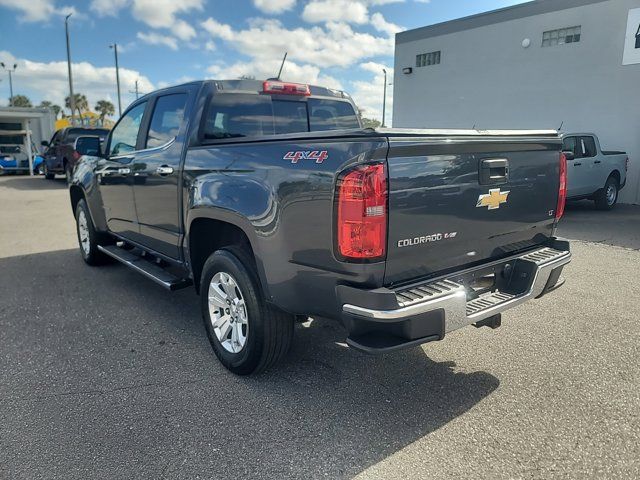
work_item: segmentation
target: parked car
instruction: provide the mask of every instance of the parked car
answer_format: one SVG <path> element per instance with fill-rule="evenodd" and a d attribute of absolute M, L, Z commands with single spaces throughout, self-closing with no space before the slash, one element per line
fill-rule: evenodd
<path fill-rule="evenodd" d="M 20 146 L 0 146 L 0 173 L 4 173 L 8 172 L 15 173 L 29 173 L 29 163 L 28 154 L 23 152 L 23 148 Z M 37 154 L 35 149 L 32 145 L 32 150 L 33 174 L 42 174 L 42 164 L 43 160 L 41 156 Z"/>
<path fill-rule="evenodd" d="M 586 134 L 572 133 L 563 135 L 563 151 L 567 159 L 568 165 L 567 178 L 568 200 L 592 199 L 600 210 L 609 210 L 614 207 L 617 202 L 620 190 L 625 186 L 629 160 L 627 153 L 622 151 L 602 151 L 598 137 L 593 134 Z"/>
<path fill-rule="evenodd" d="M 91 266 L 113 257 L 171 291 L 191 285 L 199 292 L 203 319 L 214 353 L 227 368 L 238 374 L 249 374 L 269 367 L 286 353 L 292 340 L 294 319 L 318 316 L 340 320 L 346 329 L 348 346 L 367 353 L 383 353 L 443 339 L 447 333 L 468 325 L 499 327 L 503 311 L 558 288 L 563 282 L 559 276 L 571 257 L 568 242 L 555 237 L 556 224 L 563 213 L 566 190 L 566 163 L 557 131 L 408 130 L 362 128 L 354 102 L 345 92 L 272 80 L 196 81 L 149 94 L 132 103 L 112 130 L 100 155 L 82 157 L 72 175 L 70 194 L 82 259 Z"/>
<path fill-rule="evenodd" d="M 70 127 L 56 131 L 49 142 L 43 140 L 42 144 L 46 149 L 43 155 L 44 160 L 43 171 L 46 179 L 53 179 L 56 174 L 65 174 L 68 181 L 71 177 L 71 173 L 81 154 L 75 148 L 75 142 L 78 137 L 83 136 L 94 136 L 99 138 L 103 141 L 106 137 L 109 131 L 108 129 L 98 128 Z"/>

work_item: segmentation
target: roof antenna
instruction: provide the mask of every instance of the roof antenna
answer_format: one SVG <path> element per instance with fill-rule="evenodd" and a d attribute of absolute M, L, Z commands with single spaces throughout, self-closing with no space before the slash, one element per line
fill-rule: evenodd
<path fill-rule="evenodd" d="M 280 68 L 277 76 L 277 80 L 280 80 L 281 75 L 287 56 L 288 52 L 285 52 Z"/>
<path fill-rule="evenodd" d="M 558 127 L 558 131 L 562 131 L 562 126 L 563 128 L 564 121 L 562 121 L 559 128 Z"/>

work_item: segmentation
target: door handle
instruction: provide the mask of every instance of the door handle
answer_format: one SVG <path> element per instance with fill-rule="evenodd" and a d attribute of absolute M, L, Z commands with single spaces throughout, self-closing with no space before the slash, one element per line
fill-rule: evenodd
<path fill-rule="evenodd" d="M 599 164 L 602 162 L 600 160 L 596 160 L 595 162 L 594 160 L 594 164 Z"/>
<path fill-rule="evenodd" d="M 129 168 L 118 168 L 117 172 L 121 175 L 128 175 L 131 173 L 131 169 Z"/>
<path fill-rule="evenodd" d="M 581 163 L 578 162 L 574 163 L 574 166 L 580 166 L 583 164 Z"/>
<path fill-rule="evenodd" d="M 174 171 L 173 167 L 167 166 L 160 166 L 156 168 L 156 173 L 162 176 L 170 175 L 175 172 Z"/>
<path fill-rule="evenodd" d="M 507 183 L 509 176 L 509 164 L 508 159 L 502 158 L 496 159 L 484 159 L 480 161 L 479 176 L 479 185 L 497 185 Z"/>

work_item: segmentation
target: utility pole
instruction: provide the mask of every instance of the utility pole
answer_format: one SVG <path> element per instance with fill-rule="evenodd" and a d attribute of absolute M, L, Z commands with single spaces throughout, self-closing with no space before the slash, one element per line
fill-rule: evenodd
<path fill-rule="evenodd" d="M 73 117 L 75 109 L 75 100 L 73 88 L 72 69 L 71 65 L 70 42 L 68 24 L 69 17 L 73 14 L 68 14 L 65 18 L 66 49 L 67 51 L 68 73 L 69 87 L 70 95 L 69 100 L 70 98 L 69 104 L 71 112 L 71 122 L 73 125 Z"/>
<path fill-rule="evenodd" d="M 129 91 L 129 93 L 131 93 L 135 94 L 137 100 L 141 94 L 145 94 L 142 92 L 140 92 L 139 87 L 139 81 L 137 80 L 135 80 L 134 85 L 134 89 L 133 91 Z"/>
<path fill-rule="evenodd" d="M 386 106 L 387 77 L 387 73 L 386 69 L 383 68 L 384 76 L 384 80 L 383 101 L 382 123 L 381 127 L 385 127 Z"/>
<path fill-rule="evenodd" d="M 115 58 L 116 78 L 117 88 L 118 104 L 119 116 L 122 116 L 121 97 L 120 84 L 119 73 L 118 54 L 117 47 L 117 43 L 113 43 L 115 44 L 109 46 L 114 49 Z"/>
<path fill-rule="evenodd" d="M 9 76 L 10 94 L 10 106 L 13 106 L 14 96 L 13 91 L 12 78 L 12 74 L 16 69 L 18 64 L 14 64 L 12 68 L 6 66 L 4 62 L 0 62 L 0 66 L 7 71 Z"/>

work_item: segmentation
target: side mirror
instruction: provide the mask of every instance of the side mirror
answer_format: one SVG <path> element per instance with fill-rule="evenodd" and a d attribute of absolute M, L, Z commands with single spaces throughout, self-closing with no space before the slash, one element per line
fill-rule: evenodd
<path fill-rule="evenodd" d="M 82 155 L 97 156 L 101 156 L 101 151 L 100 138 L 95 136 L 80 136 L 75 140 L 74 149 L 78 154 Z"/>
<path fill-rule="evenodd" d="M 563 151 L 562 153 L 564 154 L 567 160 L 574 160 L 575 158 L 574 152 L 570 151 Z"/>
<path fill-rule="evenodd" d="M 49 142 L 45 140 L 43 140 L 40 145 L 44 147 L 49 147 Z"/>

